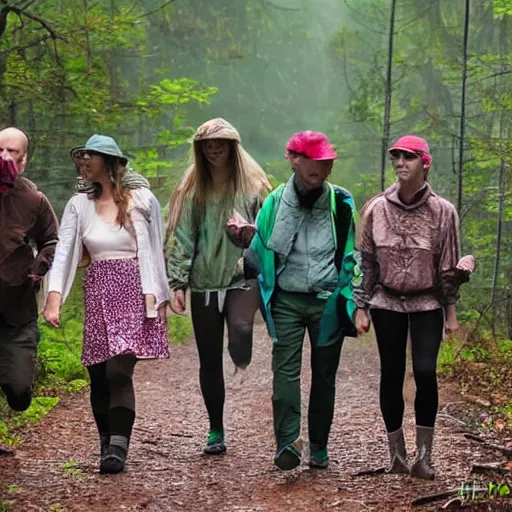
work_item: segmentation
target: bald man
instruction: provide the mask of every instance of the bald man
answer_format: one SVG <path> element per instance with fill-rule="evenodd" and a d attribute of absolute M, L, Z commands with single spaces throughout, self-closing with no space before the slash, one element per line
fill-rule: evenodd
<path fill-rule="evenodd" d="M 47 199 L 32 182 L 22 176 L 27 164 L 28 142 L 27 136 L 21 131 L 11 127 L 0 131 L 0 387 L 5 394 L 9 406 L 14 410 L 21 411 L 27 409 L 31 403 L 35 368 L 35 359 L 39 337 L 38 324 L 38 310 L 36 296 L 41 281 L 51 265 L 57 240 L 58 224 L 54 211 Z"/>

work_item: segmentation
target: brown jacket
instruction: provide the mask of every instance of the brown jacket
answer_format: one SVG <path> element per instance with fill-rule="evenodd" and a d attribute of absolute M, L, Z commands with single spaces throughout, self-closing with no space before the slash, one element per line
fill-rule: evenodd
<path fill-rule="evenodd" d="M 17 177 L 13 187 L 4 192 L 0 192 L 0 314 L 7 323 L 16 327 L 23 325 L 36 318 L 38 314 L 35 294 L 37 290 L 28 276 L 32 274 L 44 276 L 50 267 L 58 238 L 58 221 L 52 208 L 44 194 L 40 192 L 32 182 L 23 177 Z"/>
<path fill-rule="evenodd" d="M 399 199 L 397 183 L 384 192 L 369 200 L 363 209 L 361 223 L 361 241 L 360 246 L 363 276 L 362 289 L 357 295 L 358 306 L 385 309 L 402 312 L 428 311 L 457 302 L 460 283 L 468 277 L 456 269 L 460 252 L 458 215 L 453 205 L 433 192 L 428 184 L 418 192 L 412 204 L 406 205 Z"/>

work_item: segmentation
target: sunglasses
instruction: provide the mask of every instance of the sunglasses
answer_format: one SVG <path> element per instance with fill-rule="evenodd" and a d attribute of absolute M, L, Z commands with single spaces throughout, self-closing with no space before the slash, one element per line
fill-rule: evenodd
<path fill-rule="evenodd" d="M 411 161 L 416 159 L 420 157 L 417 153 L 399 150 L 391 150 L 390 152 L 389 150 L 390 159 L 393 160 L 398 160 L 402 157 L 403 159 L 407 161 Z"/>

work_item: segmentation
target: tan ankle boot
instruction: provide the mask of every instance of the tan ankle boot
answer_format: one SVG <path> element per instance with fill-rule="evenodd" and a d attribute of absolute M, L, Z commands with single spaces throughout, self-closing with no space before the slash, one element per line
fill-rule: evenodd
<path fill-rule="evenodd" d="M 416 459 L 411 469 L 411 475 L 418 478 L 430 480 L 435 479 L 435 471 L 433 466 L 431 457 L 432 455 L 432 448 L 434 432 L 434 428 L 430 427 L 416 426 L 416 440 L 417 448 Z"/>
<path fill-rule="evenodd" d="M 388 439 L 391 462 L 390 467 L 385 471 L 388 473 L 409 474 L 409 469 L 406 462 L 406 450 L 403 429 L 401 428 L 388 434 Z"/>

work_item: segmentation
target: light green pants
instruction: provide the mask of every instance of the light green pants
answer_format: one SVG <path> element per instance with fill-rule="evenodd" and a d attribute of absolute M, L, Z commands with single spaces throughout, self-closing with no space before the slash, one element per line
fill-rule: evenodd
<path fill-rule="evenodd" d="M 316 346 L 320 327 L 320 322 L 326 302 L 311 294 L 295 293 L 279 290 L 276 295 L 272 310 L 278 342 L 273 345 L 272 368 L 274 374 L 273 391 L 273 405 L 275 437 L 278 451 L 294 442 L 300 436 L 301 411 L 300 373 L 301 369 L 303 344 L 306 328 L 311 342 L 311 385 L 308 416 L 309 441 L 315 449 L 326 449 L 334 411 L 336 374 L 339 363 L 343 339 L 332 345 L 320 348 Z"/>

